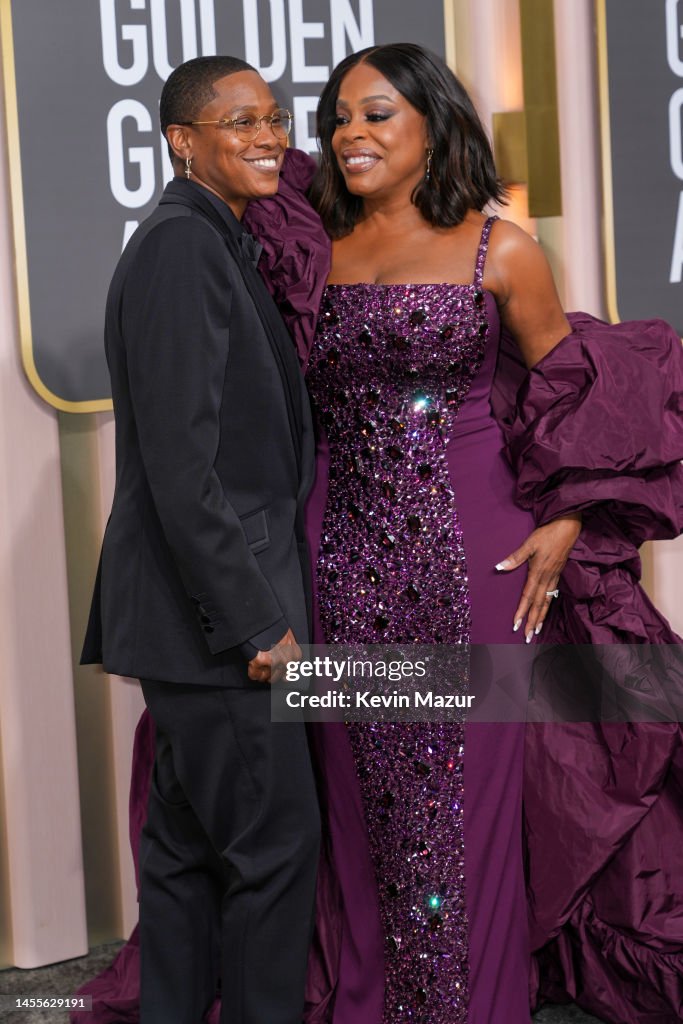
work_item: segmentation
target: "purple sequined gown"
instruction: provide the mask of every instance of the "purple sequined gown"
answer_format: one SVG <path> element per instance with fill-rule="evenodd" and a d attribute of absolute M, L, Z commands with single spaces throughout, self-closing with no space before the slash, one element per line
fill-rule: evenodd
<path fill-rule="evenodd" d="M 492 217 L 484 226 L 472 285 L 328 285 L 307 375 L 310 394 L 330 447 L 329 481 L 317 566 L 320 621 L 325 642 L 512 643 L 512 619 L 522 583 L 519 577 L 501 577 L 493 567 L 533 529 L 530 518 L 512 504 L 513 480 L 502 454 L 502 439 L 488 406 L 500 331 L 495 301 L 481 286 Z M 504 1024 L 528 1022 L 528 955 L 521 852 L 522 733 L 519 726 L 393 723 L 349 726 L 377 885 L 384 942 L 384 1024 Z"/>

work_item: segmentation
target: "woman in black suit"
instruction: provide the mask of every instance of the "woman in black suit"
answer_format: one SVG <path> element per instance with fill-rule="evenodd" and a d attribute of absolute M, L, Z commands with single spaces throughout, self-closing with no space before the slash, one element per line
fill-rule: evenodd
<path fill-rule="evenodd" d="M 308 640 L 308 578 L 301 514 L 314 469 L 310 416 L 296 354 L 275 306 L 255 268 L 256 245 L 239 224 L 248 200 L 275 194 L 292 117 L 277 105 L 267 85 L 250 66 L 234 58 L 212 57 L 189 61 L 173 72 L 162 92 L 160 115 L 176 172 L 159 205 L 133 236 L 116 268 L 107 301 L 105 339 L 116 421 L 116 486 L 82 661 L 103 663 L 107 672 L 139 678 L 158 735 L 147 821 L 140 846 L 141 1017 L 145 1024 L 197 1024 L 214 999 L 218 976 L 222 977 L 223 1019 L 233 1024 L 297 1024 L 301 1019 L 319 840 L 319 817 L 303 724 L 273 725 L 270 720 L 271 649 Z"/>

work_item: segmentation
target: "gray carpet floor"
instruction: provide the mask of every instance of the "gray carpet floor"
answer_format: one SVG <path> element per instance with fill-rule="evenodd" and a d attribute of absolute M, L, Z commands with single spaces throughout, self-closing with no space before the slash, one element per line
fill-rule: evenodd
<path fill-rule="evenodd" d="M 120 942 L 95 948 L 85 957 L 33 970 L 22 970 L 12 969 L 0 971 L 0 996 L 69 996 L 85 981 L 101 971 L 110 963 L 119 947 Z M 534 1016 L 534 1024 L 600 1024 L 598 1019 L 587 1015 L 574 1006 L 557 1006 L 545 1008 Z M 42 1021 L 51 1024 L 66 1024 L 69 1014 L 54 1010 L 24 1010 L 10 1011 L 0 1008 L 0 1023 L 5 1024 L 37 1024 Z M 85 1013 L 82 1018 L 86 1024 L 88 1019 Z"/>

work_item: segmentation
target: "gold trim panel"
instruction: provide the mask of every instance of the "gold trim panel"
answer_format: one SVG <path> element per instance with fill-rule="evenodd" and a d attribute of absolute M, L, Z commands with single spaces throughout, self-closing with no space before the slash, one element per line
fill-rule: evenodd
<path fill-rule="evenodd" d="M 9 171 L 15 259 L 17 301 L 21 354 L 24 371 L 30 383 L 39 396 L 51 406 L 65 412 L 82 413 L 99 412 L 113 409 L 111 399 L 74 402 L 63 399 L 50 390 L 39 376 L 34 357 L 30 310 L 28 266 L 25 227 L 19 127 L 12 20 L 11 0 L 0 0 L 0 35 L 2 54 L 6 125 L 9 160 Z"/>
<path fill-rule="evenodd" d="M 609 77 L 607 37 L 607 19 L 606 0 L 596 0 L 596 13 L 600 133 L 602 164 L 603 204 L 603 237 L 607 309 L 611 322 L 615 323 L 621 320 L 618 310 L 617 297 L 615 231 L 614 233 L 614 206 L 610 114 Z"/>

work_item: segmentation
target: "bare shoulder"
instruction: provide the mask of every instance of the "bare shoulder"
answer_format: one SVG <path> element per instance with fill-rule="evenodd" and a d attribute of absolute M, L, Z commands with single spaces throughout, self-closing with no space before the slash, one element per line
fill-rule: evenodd
<path fill-rule="evenodd" d="M 542 249 L 538 242 L 522 228 L 513 222 L 499 218 L 494 224 L 492 230 L 489 251 L 491 257 L 503 260 L 512 260 L 522 257 L 532 258 L 539 254 L 544 258 Z"/>
<path fill-rule="evenodd" d="M 540 284 L 544 282 L 550 287 L 552 280 L 552 273 L 546 256 L 540 244 L 522 228 L 510 221 L 501 219 L 495 222 L 491 235 L 485 275 L 488 284 L 497 295 L 500 304 L 505 303 L 514 291 L 525 290 L 526 284 L 534 281 Z"/>

